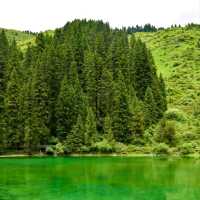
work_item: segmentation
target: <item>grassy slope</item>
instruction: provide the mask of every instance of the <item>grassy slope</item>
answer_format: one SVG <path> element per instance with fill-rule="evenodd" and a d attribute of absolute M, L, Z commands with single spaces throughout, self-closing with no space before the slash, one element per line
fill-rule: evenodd
<path fill-rule="evenodd" d="M 180 123 L 177 123 L 177 129 L 181 132 L 191 132 L 196 133 L 200 131 L 199 125 L 199 121 L 198 117 L 194 115 L 194 108 L 198 100 L 200 103 L 200 47 L 198 47 L 197 43 L 200 38 L 200 28 L 182 28 L 170 29 L 153 33 L 137 33 L 136 36 L 140 38 L 147 43 L 147 45 L 151 50 L 158 68 L 158 71 L 162 73 L 165 79 L 167 85 L 168 97 L 168 101 L 169 109 L 176 109 L 185 116 L 186 120 L 184 120 Z"/>
<path fill-rule="evenodd" d="M 31 34 L 30 34 L 20 31 L 9 29 L 4 29 L 8 38 L 9 41 L 12 41 L 14 39 L 16 40 L 17 44 L 21 47 L 22 51 L 26 49 L 29 44 L 33 44 L 35 41 L 35 36 Z M 1 28 L 0 28 L 1 31 L 3 29 Z"/>

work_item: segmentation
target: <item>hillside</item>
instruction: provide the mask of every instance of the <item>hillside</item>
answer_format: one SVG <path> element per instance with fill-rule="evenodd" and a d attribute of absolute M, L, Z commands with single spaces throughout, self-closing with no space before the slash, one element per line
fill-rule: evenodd
<path fill-rule="evenodd" d="M 194 146 L 195 151 L 199 149 L 200 139 L 200 93 L 199 89 L 200 81 L 200 27 L 191 27 L 177 28 L 172 28 L 158 31 L 158 32 L 145 32 L 136 33 L 136 38 L 141 38 L 141 40 L 145 42 L 152 53 L 159 73 L 163 75 L 167 88 L 168 111 L 166 112 L 165 117 L 170 125 L 171 121 L 175 126 L 177 141 L 177 150 L 182 144 L 184 150 L 185 144 L 192 150 Z M 13 30 L 6 30 L 7 35 L 9 40 L 15 38 L 20 49 L 24 51 L 29 43 L 35 43 L 35 35 Z M 153 127 L 154 138 L 162 125 L 157 124 L 155 130 Z M 44 35 L 53 35 L 55 31 L 46 31 Z M 78 39 L 81 36 L 77 35 Z M 89 42 L 91 39 L 88 39 Z"/>
<path fill-rule="evenodd" d="M 18 46 L 14 43 L 10 46 L 3 31 L 0 35 L 0 62 L 1 66 L 0 87 L 0 124 L 0 147 L 6 151 L 22 149 L 27 152 L 44 151 L 51 154 L 57 152 L 61 154 L 92 152 L 116 152 L 123 151 L 128 145 L 143 146 L 152 141 L 145 137 L 145 130 L 159 122 L 167 108 L 165 84 L 162 77 L 157 76 L 154 63 L 151 55 L 142 40 L 136 40 L 134 34 L 128 41 L 128 33 L 123 30 L 115 30 L 101 21 L 88 20 L 75 20 L 54 32 L 53 37 L 49 37 L 51 31 L 37 34 L 34 45 L 29 47 L 23 57 Z M 167 139 L 168 132 L 162 140 L 171 145 L 173 141 Z M 16 39 L 19 45 L 20 40 Z"/>
<path fill-rule="evenodd" d="M 20 47 L 22 50 L 27 49 L 25 48 L 29 45 L 27 44 L 33 44 L 35 40 L 35 35 L 31 33 L 20 31 L 12 29 L 6 29 L 0 28 L 0 32 L 3 29 L 5 32 L 7 37 L 10 42 L 14 39 L 15 39 L 17 43 Z"/>
<path fill-rule="evenodd" d="M 200 81 L 200 47 L 199 43 L 200 37 L 200 28 L 196 27 L 191 27 L 189 28 L 177 28 L 164 30 L 152 33 L 136 33 L 137 37 L 139 37 L 145 42 L 152 52 L 156 64 L 158 68 L 158 71 L 162 73 L 166 82 L 167 86 L 168 96 L 168 105 L 170 112 L 176 115 L 180 115 L 174 118 L 181 123 L 177 123 L 180 134 L 188 132 L 195 133 L 199 132 L 199 124 L 198 119 L 199 115 L 200 89 L 199 91 Z M 183 120 L 177 119 L 179 118 Z"/>

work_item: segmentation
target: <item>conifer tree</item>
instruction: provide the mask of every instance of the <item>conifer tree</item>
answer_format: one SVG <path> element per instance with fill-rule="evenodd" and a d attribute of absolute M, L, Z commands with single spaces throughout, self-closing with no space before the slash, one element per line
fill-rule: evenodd
<path fill-rule="evenodd" d="M 32 142 L 35 141 L 37 141 L 37 135 L 35 135 L 36 139 L 33 139 L 34 135 L 32 133 L 32 107 L 33 101 L 32 96 L 32 80 L 30 79 L 28 80 L 27 80 L 26 84 L 24 84 L 22 89 L 21 91 L 22 97 L 23 95 L 23 100 L 22 111 L 21 113 L 23 117 L 24 135 L 24 144 L 25 148 L 28 152 L 32 152 L 31 151 L 33 147 L 34 146 Z"/>
<path fill-rule="evenodd" d="M 96 109 L 96 92 L 97 86 L 96 75 L 95 56 L 92 52 L 88 51 L 89 52 L 85 52 L 84 59 L 84 70 L 83 74 L 84 80 L 83 86 L 84 90 L 86 93 L 87 94 L 90 106 L 92 106 L 93 109 Z"/>
<path fill-rule="evenodd" d="M 163 112 L 167 110 L 167 101 L 166 88 L 164 80 L 162 76 L 162 74 L 160 74 L 159 81 L 160 85 L 159 83 L 160 87 L 160 91 L 162 96 L 162 110 Z"/>
<path fill-rule="evenodd" d="M 42 57 L 41 60 L 38 60 L 37 66 L 34 70 L 34 71 L 31 89 L 32 90 L 31 94 L 32 94 L 31 120 L 31 132 L 32 136 L 30 137 L 34 140 L 31 143 L 33 144 L 34 148 L 36 147 L 47 143 L 49 135 L 50 134 L 48 125 L 49 125 L 50 114 L 49 111 L 49 89 L 48 78 L 47 65 L 46 67 L 45 62 L 43 59 L 46 57 Z"/>
<path fill-rule="evenodd" d="M 3 104 L 4 100 L 4 94 L 6 86 L 6 68 L 8 60 L 9 46 L 7 38 L 3 29 L 0 34 L 0 114 L 2 113 L 4 106 Z"/>
<path fill-rule="evenodd" d="M 114 141 L 114 137 L 112 129 L 112 122 L 111 117 L 107 114 L 105 118 L 104 119 L 104 132 L 105 138 L 109 141 L 107 142 L 112 143 Z"/>
<path fill-rule="evenodd" d="M 59 139 L 62 139 L 66 137 L 67 133 L 69 133 L 72 127 L 76 120 L 76 116 L 77 117 L 74 112 L 74 101 L 75 91 L 74 89 L 67 79 L 67 76 L 65 75 L 62 81 L 61 86 L 60 92 L 57 100 L 56 107 L 56 117 L 57 135 Z"/>
<path fill-rule="evenodd" d="M 80 152 L 81 150 L 81 148 L 84 144 L 84 132 L 85 132 L 83 120 L 80 114 L 77 119 L 77 122 L 73 125 L 72 129 L 68 135 L 67 134 L 66 140 L 66 144 L 67 152 L 71 153 L 72 152 Z"/>
<path fill-rule="evenodd" d="M 74 88 L 74 89 L 78 90 L 80 89 L 80 85 L 79 78 L 77 70 L 77 63 L 74 61 L 73 61 L 70 66 L 68 74 L 68 78 L 69 82 Z"/>
<path fill-rule="evenodd" d="M 3 115 L 5 107 L 4 102 L 5 93 L 6 87 L 6 76 L 7 66 L 9 51 L 9 46 L 7 38 L 4 30 L 3 29 L 0 33 L 0 144 L 1 146 L 1 143 L 4 148 L 6 143 L 5 129 L 5 124 L 4 115 Z"/>
<path fill-rule="evenodd" d="M 85 139 L 85 145 L 90 146 L 95 142 L 96 142 L 97 138 L 97 132 L 96 121 L 95 116 L 91 107 L 88 107 L 87 111 L 87 115 L 85 123 L 85 133 L 84 131 Z"/>
<path fill-rule="evenodd" d="M 135 74 L 134 72 L 135 78 L 135 88 L 137 93 L 137 97 L 142 100 L 144 99 L 145 93 L 148 86 L 151 85 L 153 78 L 152 72 L 152 68 L 148 55 L 148 51 L 145 44 L 139 39 L 138 38 L 135 44 L 135 53 L 134 57 L 135 63 Z"/>
<path fill-rule="evenodd" d="M 156 122 L 156 106 L 155 101 L 153 96 L 152 91 L 150 87 L 148 87 L 146 91 L 144 102 L 144 111 L 145 119 L 144 117 L 145 126 L 146 128 L 150 126 Z"/>
<path fill-rule="evenodd" d="M 112 111 L 113 106 L 113 102 L 114 84 L 112 74 L 107 68 L 103 68 L 102 74 L 100 80 L 98 81 L 97 106 L 98 110 L 96 111 L 98 112 L 97 114 L 99 122 L 99 126 L 102 127 L 103 125 L 103 120 L 106 115 L 106 113 L 111 113 Z"/>
<path fill-rule="evenodd" d="M 19 102 L 19 98 L 18 93 L 19 95 L 19 75 L 15 67 L 14 67 L 10 75 L 6 90 L 5 99 L 5 113 L 4 117 L 5 117 L 6 130 L 6 135 L 7 147 L 10 148 L 19 148 L 23 140 L 23 136 L 21 130 L 22 132 L 20 125 L 21 127 L 21 122 L 19 114 L 20 108 Z"/>
<path fill-rule="evenodd" d="M 113 133 L 116 140 L 117 141 L 124 143 L 128 143 L 128 142 L 130 138 L 129 126 L 130 116 L 129 107 L 127 97 L 123 94 L 119 97 L 119 101 L 117 106 L 114 111 L 113 116 Z"/>

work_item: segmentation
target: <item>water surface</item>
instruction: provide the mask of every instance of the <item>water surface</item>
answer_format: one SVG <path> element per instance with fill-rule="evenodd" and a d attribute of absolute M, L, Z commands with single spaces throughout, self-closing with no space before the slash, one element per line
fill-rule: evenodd
<path fill-rule="evenodd" d="M 200 200 L 200 160 L 190 159 L 173 159 L 151 158 L 125 157 L 69 157 L 65 158 L 6 158 L 0 159 L 0 200 L 119 200 Z"/>

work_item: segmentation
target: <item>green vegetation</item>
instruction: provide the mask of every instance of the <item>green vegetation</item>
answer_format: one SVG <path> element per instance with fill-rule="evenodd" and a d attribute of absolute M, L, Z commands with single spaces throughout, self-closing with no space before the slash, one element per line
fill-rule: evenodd
<path fill-rule="evenodd" d="M 1 91 L 0 96 L 1 124 L 1 145 L 3 149 L 25 150 L 31 152 L 42 150 L 50 154 L 79 153 L 99 152 L 108 153 L 116 152 L 121 153 L 130 153 L 183 154 L 181 155 L 200 153 L 200 95 L 199 90 L 200 78 L 200 29 L 198 25 L 191 24 L 185 27 L 176 26 L 166 29 L 156 29 L 151 25 L 132 27 L 120 30 L 110 28 L 108 24 L 104 24 L 100 21 L 75 20 L 71 23 L 67 23 L 63 28 L 38 34 L 8 30 L 1 34 L 0 59 L 2 68 L 0 74 L 0 83 Z M 139 32 L 134 35 L 127 35 L 133 32 Z M 15 37 L 16 43 L 12 42 Z M 6 33 L 8 41 L 5 37 Z"/>
<path fill-rule="evenodd" d="M 18 45 L 19 47 L 20 45 L 21 50 L 25 51 L 27 47 L 28 46 L 35 43 L 35 41 L 36 33 L 33 33 L 29 31 L 20 31 L 9 29 L 4 29 L 0 28 L 0 33 L 3 29 L 4 30 L 9 41 L 10 42 L 14 41 L 12 40 L 16 40 L 16 41 Z"/>
<path fill-rule="evenodd" d="M 173 121 L 176 130 L 177 142 L 181 147 L 181 152 L 187 152 L 198 151 L 199 142 L 200 126 L 199 122 L 200 118 L 200 92 L 199 88 L 200 82 L 200 50 L 199 46 L 200 36 L 200 26 L 196 25 L 189 25 L 183 28 L 178 28 L 176 27 L 152 33 L 138 33 L 135 35 L 143 40 L 147 45 L 151 51 L 158 69 L 158 72 L 162 73 L 165 81 L 167 90 L 168 110 L 165 114 L 166 120 Z M 186 137 L 190 137 L 190 139 L 186 141 Z M 182 150 L 192 148 L 188 151 Z M 196 145 L 191 145 L 192 142 Z"/>
<path fill-rule="evenodd" d="M 36 34 L 35 43 L 24 49 L 18 48 L 20 37 L 17 42 L 8 42 L 5 30 L 0 33 L 1 46 L 0 50 L 1 60 L 1 75 L 0 79 L 1 85 L 1 119 L 0 142 L 2 150 L 22 150 L 31 153 L 45 150 L 49 154 L 79 153 L 90 152 L 114 152 L 124 145 L 145 146 L 144 133 L 147 128 L 158 123 L 166 109 L 165 83 L 157 76 L 156 69 L 152 55 L 141 40 L 132 35 L 129 43 L 127 31 L 123 30 L 112 30 L 109 25 L 99 21 L 76 20 L 56 30 L 54 34 L 48 32 Z"/>

